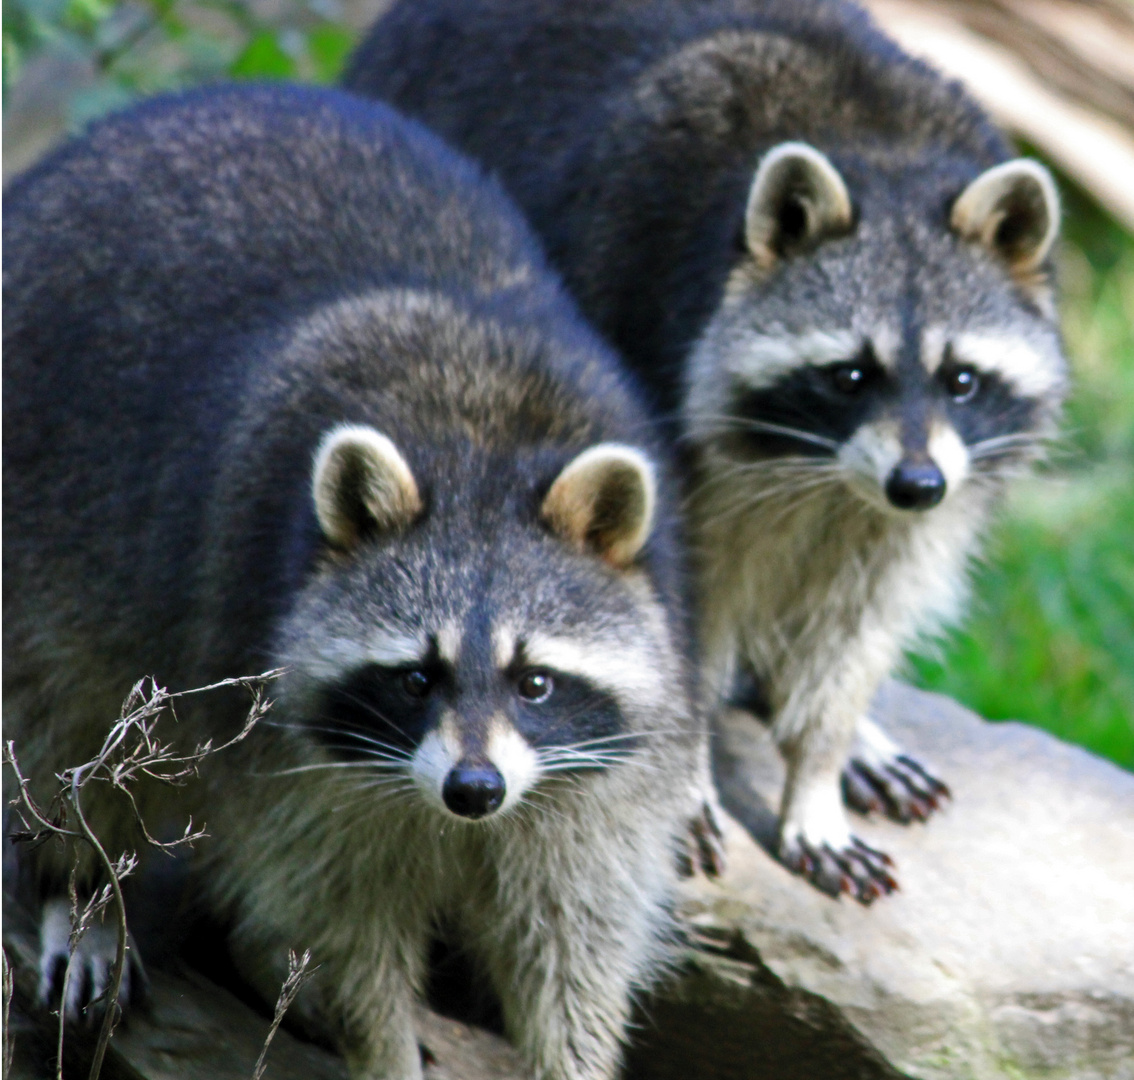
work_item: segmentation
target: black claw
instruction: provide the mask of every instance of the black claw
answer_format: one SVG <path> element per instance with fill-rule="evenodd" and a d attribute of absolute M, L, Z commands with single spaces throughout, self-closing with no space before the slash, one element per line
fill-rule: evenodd
<path fill-rule="evenodd" d="M 942 799 L 951 797 L 948 787 L 914 759 L 902 753 L 878 769 L 859 759 L 851 759 L 844 770 L 842 780 L 844 798 L 848 805 L 860 812 L 882 811 L 890 818 L 903 824 L 925 820 L 939 808 Z"/>
<path fill-rule="evenodd" d="M 951 791 L 945 783 L 934 776 L 917 760 L 905 754 L 900 754 L 895 760 L 921 777 L 929 787 L 933 795 L 952 799 Z"/>
<path fill-rule="evenodd" d="M 679 875 L 684 878 L 693 877 L 698 866 L 707 877 L 719 877 L 727 867 L 723 844 L 723 834 L 709 804 L 704 804 L 700 815 L 689 822 L 688 844 L 677 853 L 677 867 Z"/>
<path fill-rule="evenodd" d="M 723 834 L 710 806 L 706 802 L 702 808 L 702 814 L 691 824 L 702 871 L 709 877 L 719 877 L 726 869 L 726 860 L 723 845 Z"/>
<path fill-rule="evenodd" d="M 888 855 L 871 847 L 856 837 L 852 837 L 848 847 L 837 851 L 826 844 L 816 848 L 799 839 L 781 854 L 781 861 L 791 870 L 806 877 L 819 890 L 834 897 L 846 893 L 866 905 L 898 889 L 898 883 L 885 868 L 894 864 Z"/>

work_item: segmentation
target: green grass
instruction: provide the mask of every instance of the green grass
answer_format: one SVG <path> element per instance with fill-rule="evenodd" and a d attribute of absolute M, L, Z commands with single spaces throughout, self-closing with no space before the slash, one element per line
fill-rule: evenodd
<path fill-rule="evenodd" d="M 1065 333 L 1075 381 L 1061 441 L 1042 475 L 1017 487 L 988 548 L 988 562 L 976 576 L 973 614 L 962 631 L 950 637 L 938 658 L 911 658 L 915 680 L 924 687 L 948 693 L 989 718 L 1025 720 L 1134 769 L 1134 240 L 1073 191 L 1069 195 L 1063 260 Z"/>

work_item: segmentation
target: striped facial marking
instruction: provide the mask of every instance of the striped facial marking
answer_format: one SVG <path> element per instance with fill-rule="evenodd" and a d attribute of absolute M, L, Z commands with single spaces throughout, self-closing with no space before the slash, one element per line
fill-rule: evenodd
<path fill-rule="evenodd" d="M 573 676 L 603 691 L 615 699 L 626 699 L 645 709 L 658 706 L 658 682 L 653 674 L 653 659 L 628 642 L 594 641 L 557 635 L 531 633 L 523 643 L 523 656 L 530 665 L 546 667 Z"/>
<path fill-rule="evenodd" d="M 942 327 L 930 327 L 923 333 L 921 355 L 923 365 L 932 376 L 941 366 L 950 363 L 975 369 L 981 376 L 998 378 L 1014 394 L 1031 399 L 1041 398 L 1062 392 L 1065 380 L 1062 363 L 1057 353 L 1042 351 L 1020 337 L 989 331 L 964 331 L 950 337 Z"/>
<path fill-rule="evenodd" d="M 437 727 L 426 735 L 412 757 L 410 765 L 410 773 L 416 786 L 430 804 L 440 810 L 446 810 L 442 794 L 446 779 L 461 759 L 461 744 L 458 727 L 452 715 L 445 716 Z"/>
<path fill-rule="evenodd" d="M 375 628 L 367 638 L 329 636 L 318 641 L 316 651 L 308 653 L 297 662 L 312 678 L 323 683 L 335 679 L 343 672 L 368 665 L 391 666 L 421 663 L 428 656 L 431 646 L 425 634 L 413 634 L 397 629 L 379 626 Z"/>
<path fill-rule="evenodd" d="M 501 774 L 505 785 L 504 800 L 498 811 L 506 812 L 514 807 L 535 784 L 541 775 L 539 756 L 533 748 L 504 716 L 496 716 L 490 724 L 487 746 L 487 757 Z"/>
<path fill-rule="evenodd" d="M 753 390 L 772 386 L 785 377 L 807 366 L 820 366 L 846 360 L 856 355 L 863 346 L 862 336 L 851 330 L 831 331 L 812 330 L 799 334 L 777 336 L 765 334 L 746 335 L 729 354 L 727 364 L 730 374 Z"/>
<path fill-rule="evenodd" d="M 968 449 L 953 425 L 935 417 L 930 424 L 927 448 L 929 457 L 937 466 L 946 480 L 946 494 L 955 492 L 970 475 L 970 457 Z"/>
<path fill-rule="evenodd" d="M 430 805 L 471 821 L 505 812 L 518 805 L 542 777 L 561 772 L 578 772 L 609 768 L 635 749 L 641 737 L 628 730 L 623 700 L 642 710 L 658 702 L 659 694 L 648 658 L 631 642 L 595 642 L 552 634 L 518 635 L 510 625 L 500 624 L 491 632 L 489 649 L 461 641 L 452 626 L 423 640 L 408 637 L 381 654 L 389 663 L 364 662 L 325 686 L 308 729 L 337 758 L 403 770 Z"/>

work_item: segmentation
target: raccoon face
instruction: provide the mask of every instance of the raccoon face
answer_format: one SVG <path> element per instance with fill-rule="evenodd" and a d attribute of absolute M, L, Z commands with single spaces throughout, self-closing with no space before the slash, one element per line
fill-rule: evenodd
<path fill-rule="evenodd" d="M 390 439 L 367 427 L 342 427 L 327 434 L 316 458 L 313 487 L 316 513 L 332 554 L 287 622 L 281 658 L 292 668 L 283 702 L 288 714 L 330 760 L 312 765 L 375 791 L 411 793 L 443 814 L 471 821 L 499 815 L 519 805 L 538 783 L 558 774 L 606 770 L 635 755 L 656 713 L 675 715 L 663 674 L 672 663 L 664 614 L 632 565 L 651 532 L 655 503 L 653 466 L 638 450 L 607 442 L 584 451 L 564 468 L 526 519 L 505 493 L 516 477 L 468 478 L 465 490 L 447 494 L 436 485 L 429 500 L 423 499 L 409 466 Z"/>
<path fill-rule="evenodd" d="M 730 276 L 722 304 L 696 345 L 688 370 L 687 423 L 695 442 L 735 463 L 750 464 L 787 483 L 838 482 L 881 511 L 898 515 L 933 509 L 969 482 L 984 483 L 1009 472 L 1031 457 L 1052 426 L 1064 388 L 1064 368 L 1044 264 L 1058 229 L 1058 200 L 1049 175 L 1033 161 L 1012 161 L 986 171 L 956 195 L 950 169 L 936 161 L 880 181 L 877 167 L 852 163 L 850 188 L 832 162 L 807 144 L 787 143 L 765 154 L 752 184 L 745 221 L 746 257 Z"/>

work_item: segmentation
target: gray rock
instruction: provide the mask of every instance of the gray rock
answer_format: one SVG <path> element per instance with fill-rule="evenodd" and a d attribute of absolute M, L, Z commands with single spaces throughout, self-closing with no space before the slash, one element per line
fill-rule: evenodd
<path fill-rule="evenodd" d="M 651 1006 L 632 1060 L 634 1080 L 675 1077 L 862 1078 L 916 1077 L 920 1080 L 1132 1080 L 1134 1076 L 1134 775 L 1023 724 L 987 722 L 947 699 L 894 684 L 883 689 L 876 714 L 903 745 L 934 765 L 951 786 L 955 800 L 923 826 L 855 818 L 858 835 L 893 856 L 902 891 L 869 907 L 823 895 L 776 864 L 751 838 L 770 844 L 782 769 L 765 729 L 741 713 L 726 717 L 716 749 L 718 779 L 726 807 L 741 824 L 728 829 L 729 871 L 718 885 L 697 878 L 688 888 L 686 911 L 706 951 L 692 957 L 684 977 Z"/>

